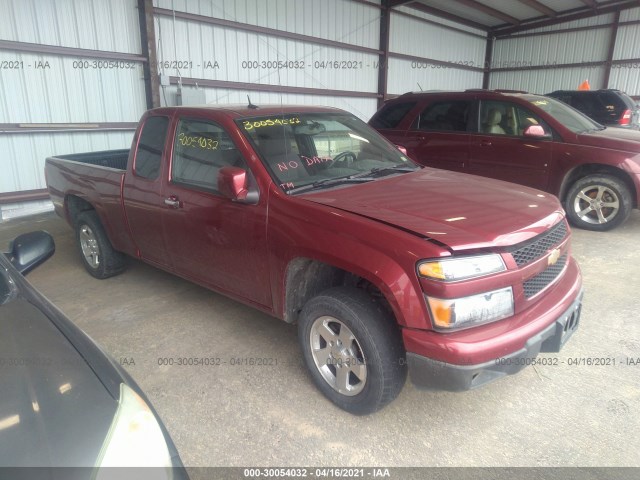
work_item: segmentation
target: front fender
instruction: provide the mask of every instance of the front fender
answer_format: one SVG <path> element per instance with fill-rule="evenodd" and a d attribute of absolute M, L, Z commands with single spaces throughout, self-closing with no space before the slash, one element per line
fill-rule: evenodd
<path fill-rule="evenodd" d="M 306 258 L 327 264 L 363 278 L 379 289 L 388 302 L 399 324 L 410 328 L 431 329 L 431 324 L 415 269 L 418 259 L 439 256 L 442 249 L 424 239 L 393 227 L 364 217 L 303 200 L 290 198 L 283 200 L 274 195 L 270 208 L 268 233 L 271 279 L 274 313 L 281 318 L 285 317 L 286 304 L 287 272 L 292 262 L 300 258 Z"/>

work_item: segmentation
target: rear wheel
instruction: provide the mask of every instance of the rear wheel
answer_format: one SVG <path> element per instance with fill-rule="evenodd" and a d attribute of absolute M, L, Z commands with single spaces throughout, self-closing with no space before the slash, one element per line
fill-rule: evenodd
<path fill-rule="evenodd" d="M 114 250 L 105 232 L 95 211 L 91 210 L 82 212 L 78 215 L 76 223 L 76 239 L 81 258 L 85 269 L 93 276 L 97 278 L 102 279 L 119 274 L 125 269 L 125 256 L 121 253 Z"/>
<path fill-rule="evenodd" d="M 314 382 L 323 394 L 339 407 L 353 414 L 362 415 L 372 413 L 382 408 L 396 398 L 405 383 L 407 372 L 404 349 L 398 327 L 369 295 L 355 288 L 338 287 L 328 290 L 313 298 L 304 307 L 299 318 L 299 337 L 306 364 Z"/>
<path fill-rule="evenodd" d="M 632 208 L 632 201 L 629 189 L 621 180 L 609 175 L 590 175 L 576 181 L 569 190 L 566 197 L 566 210 L 569 219 L 574 226 L 584 229 L 596 231 L 605 231 L 613 229 L 625 221 L 630 215 Z"/>

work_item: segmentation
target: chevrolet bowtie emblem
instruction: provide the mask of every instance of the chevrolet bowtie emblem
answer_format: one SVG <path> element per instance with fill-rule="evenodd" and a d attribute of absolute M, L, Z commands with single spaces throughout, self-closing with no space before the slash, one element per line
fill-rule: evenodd
<path fill-rule="evenodd" d="M 548 264 L 549 266 L 553 265 L 557 262 L 559 258 L 561 253 L 559 249 L 554 249 L 550 254 L 548 258 Z"/>

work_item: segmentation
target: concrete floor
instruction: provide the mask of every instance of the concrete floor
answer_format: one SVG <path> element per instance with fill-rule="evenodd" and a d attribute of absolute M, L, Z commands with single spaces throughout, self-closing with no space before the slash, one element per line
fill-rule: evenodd
<path fill-rule="evenodd" d="M 54 237 L 58 248 L 54 257 L 28 276 L 32 283 L 117 359 L 136 362 L 126 367 L 157 408 L 188 466 L 640 466 L 640 365 L 626 365 L 627 358 L 640 359 L 640 322 L 638 296 L 640 289 L 640 255 L 637 250 L 640 236 L 640 212 L 636 211 L 623 227 L 605 234 L 574 230 L 573 251 L 584 272 L 586 292 L 581 327 L 560 354 L 558 366 L 537 366 L 478 390 L 459 394 L 419 392 L 408 382 L 397 400 L 378 414 L 356 418 L 332 406 L 315 390 L 301 362 L 295 327 L 132 259 L 125 274 L 100 282 L 84 272 L 74 246 L 73 233 L 63 221 L 50 214 L 0 224 L 0 245 L 4 250 L 9 240 L 19 233 L 39 229 L 48 230 Z M 221 366 L 158 366 L 159 357 L 218 357 L 228 362 Z M 615 358 L 617 366 L 568 366 L 569 358 Z M 238 357 L 274 358 L 275 366 L 231 366 L 229 360 Z"/>

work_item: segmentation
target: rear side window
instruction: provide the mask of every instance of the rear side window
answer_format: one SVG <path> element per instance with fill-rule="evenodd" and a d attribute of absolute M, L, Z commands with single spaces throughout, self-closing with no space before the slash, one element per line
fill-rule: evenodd
<path fill-rule="evenodd" d="M 593 116 L 598 110 L 598 102 L 596 97 L 592 95 L 586 95 L 578 93 L 571 98 L 570 105 L 579 110 L 585 113 L 589 116 Z"/>
<path fill-rule="evenodd" d="M 447 101 L 432 104 L 426 107 L 419 118 L 416 126 L 418 130 L 452 131 L 463 132 L 467 131 L 467 123 L 470 106 L 470 102 L 466 101 Z"/>
<path fill-rule="evenodd" d="M 246 168 L 243 158 L 225 130 L 220 126 L 212 122 L 193 119 L 180 119 L 176 133 L 172 170 L 172 181 L 199 189 L 217 191 L 217 186 L 219 170 L 226 166 L 234 166 Z"/>
<path fill-rule="evenodd" d="M 157 179 L 160 173 L 161 159 L 163 154 L 169 120 L 168 117 L 160 116 L 153 116 L 146 120 L 141 133 L 135 160 L 135 174 L 141 177 L 153 180 Z"/>
<path fill-rule="evenodd" d="M 394 103 L 384 106 L 380 112 L 374 116 L 370 123 L 373 128 L 381 129 L 396 128 L 404 118 L 415 106 L 417 102 L 406 102 L 402 103 Z"/>

